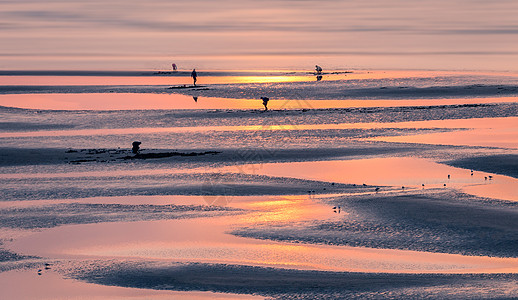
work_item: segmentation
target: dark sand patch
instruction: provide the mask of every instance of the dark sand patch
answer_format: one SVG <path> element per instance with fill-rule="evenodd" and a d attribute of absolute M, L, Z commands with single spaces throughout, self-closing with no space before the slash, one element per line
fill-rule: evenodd
<path fill-rule="evenodd" d="M 25 131 L 44 130 L 60 130 L 71 129 L 76 126 L 69 124 L 54 124 L 44 123 L 22 122 L 0 122 L 0 131 L 11 132 Z"/>
<path fill-rule="evenodd" d="M 232 233 L 241 236 L 286 241 L 294 241 L 310 243 L 354 246 L 360 247 L 383 248 L 472 255 L 478 255 L 504 257 L 518 257 L 518 203 L 484 199 L 451 191 L 422 192 L 418 191 L 396 194 L 386 194 L 342 197 L 332 200 L 329 205 L 340 205 L 344 217 L 338 221 L 310 222 L 304 225 L 270 228 L 251 227 L 236 230 Z"/>
<path fill-rule="evenodd" d="M 3 241 L 0 241 L 0 273 L 6 271 L 13 269 L 22 268 L 27 266 L 28 264 L 25 260 L 32 259 L 36 259 L 39 257 L 18 254 L 10 251 L 1 247 Z"/>
<path fill-rule="evenodd" d="M 303 109 L 297 106 L 297 101 L 281 100 L 292 109 L 270 110 L 266 113 L 258 109 L 245 110 L 224 108 L 220 109 L 192 110 L 120 110 L 116 111 L 50 110 L 22 109 L 0 106 L 0 113 L 4 114 L 4 122 L 18 122 L 22 118 L 26 123 L 43 124 L 49 124 L 50 120 L 59 120 L 59 124 L 85 129 L 122 128 L 185 127 L 218 126 L 264 125 L 299 125 L 322 124 L 357 123 L 388 123 L 412 121 L 506 117 L 518 115 L 518 103 L 442 105 L 403 107 L 363 107 L 341 108 Z"/>
<path fill-rule="evenodd" d="M 241 212 L 241 210 L 227 207 L 211 206 L 165 205 L 133 205 L 111 204 L 101 204 L 61 203 L 61 204 L 4 209 L 0 210 L 0 227 L 28 229 L 41 228 L 50 228 L 67 224 L 87 224 L 105 222 L 127 222 L 132 221 L 155 220 L 216 216 L 224 214 Z"/>
<path fill-rule="evenodd" d="M 403 87 L 395 86 L 391 83 L 386 82 L 387 86 L 383 86 L 382 80 L 378 80 L 378 82 L 360 87 L 353 85 L 349 85 L 347 81 L 340 81 L 326 82 L 325 88 L 310 82 L 295 82 L 275 84 L 270 83 L 230 84 L 216 84 L 210 85 L 211 89 L 197 95 L 207 97 L 256 99 L 261 95 L 268 95 L 272 98 L 281 99 L 317 100 L 334 99 L 422 99 L 445 98 L 480 97 L 496 97 L 518 95 L 518 86 L 512 84 L 508 85 L 481 84 L 469 85 L 447 86 L 421 86 L 423 87 L 409 86 Z M 193 95 L 187 90 L 176 90 L 176 92 L 188 95 Z M 28 86 L 27 89 L 30 94 L 35 87 Z M 6 89 L 6 93 L 16 93 L 11 89 Z M 1 86 L 0 93 L 4 92 Z"/>
<path fill-rule="evenodd" d="M 18 261 L 30 258 L 34 258 L 34 257 L 17 254 L 4 249 L 0 248 L 0 263 L 16 261 Z M 1 267 L 0 269 L 1 271 Z"/>
<path fill-rule="evenodd" d="M 295 147 L 289 149 L 269 148 L 262 145 L 257 147 L 249 146 L 241 148 L 223 149 L 185 149 L 181 150 L 163 149 L 143 149 L 138 157 L 132 154 L 130 149 L 101 148 L 87 149 L 41 148 L 14 148 L 6 147 L 0 148 L 0 167 L 74 164 L 89 163 L 111 164 L 124 164 L 128 161 L 145 164 L 166 162 L 170 164 L 189 163 L 190 167 L 216 164 L 220 166 L 235 164 L 320 160 L 360 156 L 364 157 L 382 155 L 398 155 L 411 152 L 416 153 L 434 150 L 450 149 L 453 147 L 441 146 L 396 144 L 380 142 L 361 142 L 349 140 L 345 146 L 337 147 L 306 148 Z"/>
<path fill-rule="evenodd" d="M 139 154 L 132 156 L 127 156 L 120 158 L 126 160 L 130 160 L 137 159 L 135 160 L 155 159 L 171 157 L 176 156 L 185 156 L 190 157 L 194 156 L 211 155 L 215 155 L 220 153 L 222 152 L 214 151 L 207 151 L 203 152 L 187 152 L 189 153 L 181 152 L 167 152 L 145 153 Z"/>
<path fill-rule="evenodd" d="M 421 87 L 409 86 L 405 88 L 396 87 L 390 82 L 385 82 L 388 86 L 381 86 L 377 83 L 366 85 L 362 87 L 347 84 L 347 81 L 328 81 L 325 88 L 312 82 L 270 83 L 257 83 L 245 84 L 241 83 L 231 84 L 211 84 L 209 90 L 203 91 L 202 96 L 207 97 L 257 99 L 262 95 L 267 95 L 279 99 L 298 99 L 302 100 L 317 99 L 419 99 L 442 98 L 485 97 L 497 97 L 518 95 L 518 86 L 512 84 L 506 85 L 497 85 L 493 84 L 481 85 L 435 86 L 425 86 Z M 31 85 L 1 85 L 0 94 L 36 94 L 81 93 L 163 93 L 182 92 L 187 95 L 191 95 L 190 88 L 172 89 L 165 85 L 90 85 L 45 86 Z"/>
<path fill-rule="evenodd" d="M 207 86 L 196 86 L 188 85 L 190 86 L 184 85 L 180 85 L 182 86 L 172 86 L 167 88 L 170 89 L 174 89 L 172 90 L 179 89 L 186 89 L 197 90 L 199 89 L 204 90 L 208 90 Z"/>
<path fill-rule="evenodd" d="M 139 160 L 156 159 L 174 157 L 192 157 L 208 155 L 215 155 L 221 153 L 220 151 L 184 152 L 158 152 L 155 150 L 147 150 L 137 155 L 132 154 L 130 149 L 109 149 L 105 148 L 87 149 L 69 149 L 43 148 L 37 149 L 15 148 L 0 148 L 0 166 L 40 165 L 55 164 L 78 164 L 88 162 L 113 163 L 119 160 Z"/>
<path fill-rule="evenodd" d="M 518 279 L 517 274 L 472 275 L 410 274 L 364 273 L 340 272 L 306 271 L 234 265 L 192 263 L 194 264 L 144 262 L 134 262 L 114 263 L 109 265 L 105 262 L 82 264 L 75 269 L 62 272 L 73 278 L 103 285 L 166 290 L 189 291 L 208 291 L 245 294 L 256 294 L 277 299 L 368 299 L 396 299 L 409 298 L 432 299 L 490 298 L 509 299 L 514 297 L 518 291 Z"/>
<path fill-rule="evenodd" d="M 464 158 L 456 160 L 444 162 L 446 164 L 457 167 L 482 171 L 504 175 L 510 176 L 518 179 L 518 154 L 502 154 L 500 155 L 492 155 L 472 157 Z"/>
<path fill-rule="evenodd" d="M 118 176 L 52 177 L 4 179 L 0 181 L 4 185 L 3 192 L 4 200 L 70 199 L 105 196 L 148 195 L 254 195 L 297 195 L 306 194 L 308 190 L 312 190 L 319 194 L 360 192 L 374 189 L 372 186 L 357 186 L 345 184 L 333 184 L 328 182 L 307 180 L 293 178 L 277 177 L 239 173 L 184 173 L 176 174 L 142 175 L 129 172 Z"/>

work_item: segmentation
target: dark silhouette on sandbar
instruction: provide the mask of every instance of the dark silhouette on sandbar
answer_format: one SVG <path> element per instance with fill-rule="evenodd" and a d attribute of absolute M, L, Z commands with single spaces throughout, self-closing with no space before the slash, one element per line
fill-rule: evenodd
<path fill-rule="evenodd" d="M 132 144 L 132 153 L 136 155 L 138 155 L 139 154 L 141 142 L 137 141 L 134 141 Z"/>
<path fill-rule="evenodd" d="M 267 97 L 262 97 L 259 99 L 263 100 L 263 101 L 262 105 L 263 104 L 265 108 L 265 112 L 266 111 L 268 110 L 267 106 L 269 101 L 269 98 Z"/>
<path fill-rule="evenodd" d="M 191 76 L 193 79 L 193 85 L 196 86 L 197 76 L 196 70 L 194 68 L 192 72 L 191 71 Z"/>

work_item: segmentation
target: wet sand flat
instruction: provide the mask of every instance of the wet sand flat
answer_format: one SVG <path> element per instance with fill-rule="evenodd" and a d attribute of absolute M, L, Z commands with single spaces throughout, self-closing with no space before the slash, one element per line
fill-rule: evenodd
<path fill-rule="evenodd" d="M 516 76 L 510 73 L 380 71 L 327 74 L 321 79 L 301 71 L 236 73 L 207 71 L 199 89 L 171 89 L 167 87 L 191 83 L 188 74 L 120 73 L 34 74 L 30 73 L 0 74 L 10 79 L 0 87 L 0 142 L 0 181 L 3 197 L 0 206 L 0 285 L 9 298 L 34 298 L 35 294 L 12 283 L 21 280 L 46 292 L 41 298 L 126 298 L 233 299 L 442 298 L 514 298 L 517 290 L 517 182 L 515 168 L 517 121 Z M 272 99 L 266 112 L 258 99 L 266 94 Z M 138 156 L 131 152 L 132 141 L 143 142 Z"/>

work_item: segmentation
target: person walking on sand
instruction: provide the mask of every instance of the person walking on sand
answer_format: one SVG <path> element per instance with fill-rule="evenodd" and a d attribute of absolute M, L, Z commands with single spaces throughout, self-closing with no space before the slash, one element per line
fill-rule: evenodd
<path fill-rule="evenodd" d="M 262 97 L 259 99 L 263 100 L 263 104 L 265 108 L 265 112 L 266 111 L 268 110 L 267 105 L 269 101 L 269 98 L 267 97 Z"/>
<path fill-rule="evenodd" d="M 197 76 L 196 70 L 194 68 L 191 74 L 191 78 L 192 77 L 194 82 L 194 86 L 196 86 Z"/>

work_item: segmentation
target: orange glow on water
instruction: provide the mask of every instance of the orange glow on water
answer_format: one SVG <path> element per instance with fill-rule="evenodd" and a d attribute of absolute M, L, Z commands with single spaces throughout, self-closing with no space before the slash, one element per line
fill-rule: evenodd
<path fill-rule="evenodd" d="M 4 106 L 31 109 L 70 110 L 134 110 L 141 109 L 145 110 L 156 109 L 245 109 L 264 110 L 261 99 L 245 99 L 211 98 L 200 96 L 196 101 L 190 96 L 178 94 L 146 94 L 112 93 L 104 94 L 22 94 L 0 95 L 0 105 Z M 419 106 L 452 105 L 487 103 L 505 103 L 514 101 L 515 97 L 503 97 L 499 98 L 437 99 L 402 100 L 283 100 L 271 99 L 267 106 L 271 110 L 345 108 L 358 107 L 390 107 L 399 106 L 404 107 Z"/>
<path fill-rule="evenodd" d="M 50 86 L 59 85 L 141 85 L 189 85 L 193 83 L 192 79 L 189 75 L 173 76 L 164 75 L 162 76 L 62 76 L 0 76 L 0 85 L 46 85 Z M 211 84 L 252 83 L 269 83 L 292 82 L 315 81 L 315 76 L 309 74 L 305 75 L 283 75 L 282 73 L 278 75 L 274 75 L 277 72 L 271 71 L 266 72 L 273 75 L 256 76 L 242 76 L 238 75 L 232 76 L 203 76 L 203 73 L 199 72 L 197 85 Z M 345 75 L 326 75 L 325 80 L 333 80 L 344 79 Z"/>
<path fill-rule="evenodd" d="M 468 170 L 449 166 L 424 159 L 414 158 L 393 158 L 376 158 L 348 160 L 278 163 L 271 163 L 248 165 L 258 174 L 263 175 L 306 179 L 360 185 L 364 184 L 390 186 L 381 190 L 389 192 L 393 191 L 393 187 L 405 186 L 406 190 L 443 189 L 459 189 L 477 196 L 514 201 L 518 201 L 518 179 L 506 176 L 477 171 L 473 177 Z M 488 181 L 483 178 L 492 175 L 494 180 Z M 374 193 L 374 187 L 366 192 Z M 446 177 L 451 174 L 451 178 Z"/>
<path fill-rule="evenodd" d="M 59 130 L 14 132 L 8 132 L 0 133 L 0 137 L 26 137 L 49 136 L 68 136 L 133 134 L 181 132 L 233 131 L 290 130 L 328 130 L 351 129 L 359 128 L 364 129 L 400 128 L 415 129 L 423 128 L 468 129 L 476 129 L 471 131 L 463 130 L 459 132 L 447 132 L 443 134 L 464 134 L 467 132 L 474 135 L 481 131 L 484 137 L 488 131 L 493 131 L 497 134 L 501 131 L 512 134 L 517 129 L 512 126 L 518 123 L 518 117 L 509 117 L 505 118 L 499 118 L 481 119 L 477 118 L 469 119 L 439 120 L 384 123 L 350 123 L 328 124 L 308 124 L 292 125 L 288 124 L 276 125 L 253 125 L 229 126 L 167 127 L 129 128 L 97 129 Z M 414 136 L 402 136 L 400 137 L 389 137 L 371 138 L 375 140 L 382 140 L 394 138 L 398 138 L 404 140 Z M 502 142 L 517 142 L 513 138 Z M 424 137 L 435 134 L 423 134 Z M 499 145 L 496 140 L 494 146 Z M 494 139 L 499 139 L 495 135 Z"/>
<path fill-rule="evenodd" d="M 256 223 L 290 223 L 308 220 L 318 220 L 333 217 L 330 213 L 329 207 L 316 204 L 309 200 L 307 196 L 296 196 L 263 197 L 260 201 L 258 201 L 247 203 L 245 207 L 249 209 L 261 211 L 263 213 L 257 214 L 252 214 L 243 216 L 243 225 L 249 222 Z M 239 203 L 237 207 L 241 207 Z"/>
<path fill-rule="evenodd" d="M 373 140 L 390 142 L 409 143 L 444 145 L 471 146 L 494 147 L 518 149 L 518 126 L 515 127 L 494 129 L 494 128 L 465 131 L 447 132 L 423 134 L 407 136 L 387 137 L 373 138 Z"/>
<path fill-rule="evenodd" d="M 65 226 L 50 229 L 21 238 L 9 244 L 10 248 L 15 249 L 20 253 L 28 253 L 42 255 L 49 258 L 93 259 L 132 258 L 150 259 L 180 262 L 191 261 L 206 263 L 221 263 L 290 268 L 308 270 L 405 273 L 485 273 L 518 272 L 518 260 L 514 258 L 495 258 L 480 256 L 470 256 L 401 250 L 377 249 L 358 247 L 317 245 L 300 243 L 294 244 L 237 237 L 224 232 L 241 225 L 259 225 L 263 222 L 273 224 L 282 224 L 271 218 L 253 218 L 257 215 L 269 212 L 251 202 L 250 208 L 256 208 L 248 214 L 236 217 L 203 218 L 180 220 L 167 220 L 148 222 L 111 223 Z M 282 199 L 276 199 L 289 206 L 306 205 L 307 201 L 287 203 Z M 328 217 L 338 217 L 327 206 Z M 281 215 L 286 207 L 281 205 L 276 208 Z M 308 216 L 307 220 L 313 220 L 312 216 Z"/>
<path fill-rule="evenodd" d="M 72 76 L 32 75 L 0 76 L 0 85 L 115 85 L 167 85 L 192 84 L 192 79 L 187 71 L 179 73 L 170 73 L 154 74 L 150 71 L 142 71 L 143 75 L 139 76 L 137 71 L 134 76 L 84 76 L 78 75 Z M 282 71 L 276 70 L 229 70 L 227 71 L 208 71 L 211 75 L 205 76 L 203 71 L 198 71 L 198 84 L 205 84 L 254 83 L 270 83 L 316 81 L 316 75 L 309 70 Z M 396 70 L 357 70 L 348 72 L 331 70 L 322 73 L 322 81 L 348 80 L 400 78 L 420 78 L 465 75 L 492 76 L 518 77 L 518 73 L 459 71 L 432 71 Z M 225 76 L 218 75 L 218 72 L 229 73 Z M 256 75 L 239 75 L 241 74 L 251 73 Z"/>

